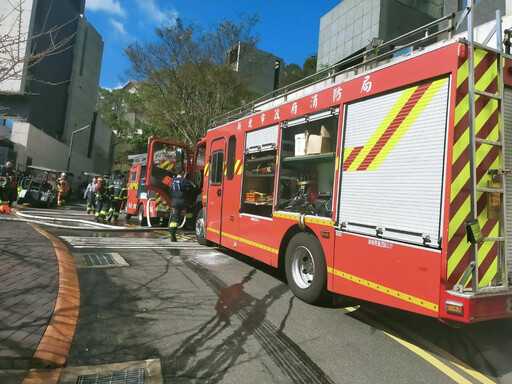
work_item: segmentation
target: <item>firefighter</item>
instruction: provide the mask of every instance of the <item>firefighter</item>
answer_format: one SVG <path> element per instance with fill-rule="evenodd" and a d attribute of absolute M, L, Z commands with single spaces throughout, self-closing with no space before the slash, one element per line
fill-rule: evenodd
<path fill-rule="evenodd" d="M 116 224 L 118 221 L 120 212 L 122 204 L 126 198 L 127 192 L 126 184 L 121 178 L 118 171 L 115 171 L 112 179 L 108 186 L 109 194 L 111 201 L 108 217 L 109 223 L 113 217 Z"/>
<path fill-rule="evenodd" d="M 84 200 L 86 197 L 87 201 L 87 205 L 86 210 L 87 214 L 89 214 L 94 211 L 95 207 L 95 200 L 96 190 L 97 178 L 93 177 L 91 182 L 88 184 L 86 189 L 84 193 Z"/>
<path fill-rule="evenodd" d="M 11 161 L 7 161 L 5 165 L 5 167 L 10 171 L 8 172 L 12 173 L 12 177 L 7 186 L 8 190 L 8 203 L 9 207 L 12 207 L 12 202 L 16 201 L 18 193 L 17 189 L 18 177 L 18 171 L 14 170 L 13 168 L 13 164 Z"/>
<path fill-rule="evenodd" d="M 186 208 L 188 197 L 194 190 L 194 185 L 189 180 L 184 177 L 184 169 L 179 165 L 176 169 L 176 176 L 172 178 L 171 185 L 171 214 L 169 228 L 170 226 L 171 242 L 177 242 L 176 234 L 181 218 L 181 211 Z"/>
<path fill-rule="evenodd" d="M 9 184 L 16 177 L 11 165 L 9 168 L 8 163 L 12 163 L 8 160 L 5 165 L 0 165 L 0 213 L 6 214 L 10 212 L 9 199 Z"/>
<path fill-rule="evenodd" d="M 109 206 L 109 197 L 106 182 L 108 178 L 107 174 L 103 177 L 98 177 L 96 185 L 96 205 L 95 220 L 98 222 L 105 222 L 106 215 L 108 214 Z"/>
<path fill-rule="evenodd" d="M 64 203 L 69 191 L 69 185 L 67 181 L 67 177 L 66 173 L 62 173 L 60 177 L 57 180 L 57 185 L 58 191 L 57 202 L 58 206 L 62 206 Z"/>

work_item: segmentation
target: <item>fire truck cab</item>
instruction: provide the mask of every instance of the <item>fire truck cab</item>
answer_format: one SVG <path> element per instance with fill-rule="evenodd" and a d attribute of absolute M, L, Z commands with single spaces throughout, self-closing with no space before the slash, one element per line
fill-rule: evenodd
<path fill-rule="evenodd" d="M 139 210 L 139 222 L 147 216 L 144 206 L 148 206 L 150 219 L 156 222 L 157 218 L 161 217 L 168 222 L 171 203 L 170 187 L 172 178 L 175 174 L 172 170 L 179 166 L 183 167 L 188 178 L 193 182 L 198 192 L 190 197 L 190 205 L 184 213 L 185 217 L 183 224 L 194 227 L 197 214 L 202 205 L 202 199 L 201 195 L 205 162 L 206 142 L 200 140 L 193 153 L 186 144 L 151 138 L 148 147 L 149 167 L 146 162 L 138 168 L 134 165 L 134 180 L 138 176 L 144 182 L 142 195 L 144 199 L 138 198 Z M 128 191 L 128 197 L 132 189 L 131 176 Z M 133 189 L 140 188 L 134 184 Z M 147 202 L 150 195 L 149 205 Z M 127 201 L 130 202 L 130 196 Z"/>
<path fill-rule="evenodd" d="M 174 169 L 178 166 L 188 166 L 190 149 L 182 143 L 169 142 L 167 141 L 149 155 L 151 159 L 150 166 L 154 165 L 155 171 L 151 177 L 151 184 L 146 177 L 148 153 L 128 156 L 133 162 L 129 172 L 127 201 L 126 206 L 126 216 L 128 220 L 133 216 L 137 216 L 137 221 L 140 226 L 164 224 L 168 222 L 170 211 L 170 199 L 168 190 L 171 178 L 175 175 Z M 148 184 L 153 185 L 157 184 L 160 187 L 158 191 L 149 187 Z M 154 139 L 150 139 L 150 143 L 154 142 Z M 151 144 L 149 147 L 154 148 Z"/>

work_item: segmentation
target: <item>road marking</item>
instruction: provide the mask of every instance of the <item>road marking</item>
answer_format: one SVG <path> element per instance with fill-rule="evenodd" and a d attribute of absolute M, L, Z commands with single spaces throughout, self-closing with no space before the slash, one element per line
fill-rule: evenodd
<path fill-rule="evenodd" d="M 171 242 L 169 238 L 139 238 L 117 237 L 88 237 L 66 236 L 62 236 L 60 237 L 74 248 L 92 248 L 115 249 L 171 249 L 194 250 L 211 250 L 210 247 L 199 245 L 199 243 L 186 241 Z"/>
<path fill-rule="evenodd" d="M 439 360 L 417 346 L 399 338 L 387 332 L 383 331 L 385 334 L 416 354 L 431 364 L 456 382 L 459 383 L 466 383 L 471 384 L 471 381 L 468 380 L 454 370 L 443 363 Z"/>
<path fill-rule="evenodd" d="M 379 324 L 383 333 L 408 349 L 431 364 L 439 370 L 458 383 L 466 383 L 471 384 L 471 382 L 441 361 L 433 356 L 431 354 L 417 346 L 389 333 L 385 330 L 385 327 Z M 464 371 L 483 383 L 495 383 L 491 380 L 490 380 L 481 374 L 475 375 L 476 371 L 475 371 L 468 367 L 466 369 L 455 362 L 448 358 L 448 360 Z M 354 307 L 346 307 L 345 309 L 350 312 L 355 312 L 358 308 Z M 485 381 L 482 380 L 484 377 Z"/>

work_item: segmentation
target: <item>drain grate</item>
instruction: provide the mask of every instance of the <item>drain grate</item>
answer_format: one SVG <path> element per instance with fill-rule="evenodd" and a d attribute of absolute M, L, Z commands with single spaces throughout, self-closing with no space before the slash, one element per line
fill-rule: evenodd
<path fill-rule="evenodd" d="M 145 384 L 145 369 L 137 369 L 135 370 L 127 370 L 121 371 L 79 376 L 77 380 L 77 384 Z"/>
<path fill-rule="evenodd" d="M 114 257 L 114 255 L 110 253 L 93 253 L 91 254 L 83 254 L 82 257 L 83 261 L 86 266 L 100 266 L 115 265 L 119 264 Z"/>

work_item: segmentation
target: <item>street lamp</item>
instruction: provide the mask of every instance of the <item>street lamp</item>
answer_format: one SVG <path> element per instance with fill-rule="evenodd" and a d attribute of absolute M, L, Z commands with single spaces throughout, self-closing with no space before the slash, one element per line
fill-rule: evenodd
<path fill-rule="evenodd" d="M 69 172 L 71 156 L 73 144 L 74 135 L 77 133 L 90 127 L 90 125 L 87 125 L 83 127 L 76 130 L 72 132 L 71 137 L 69 150 L 68 157 L 67 161 L 66 172 Z"/>

